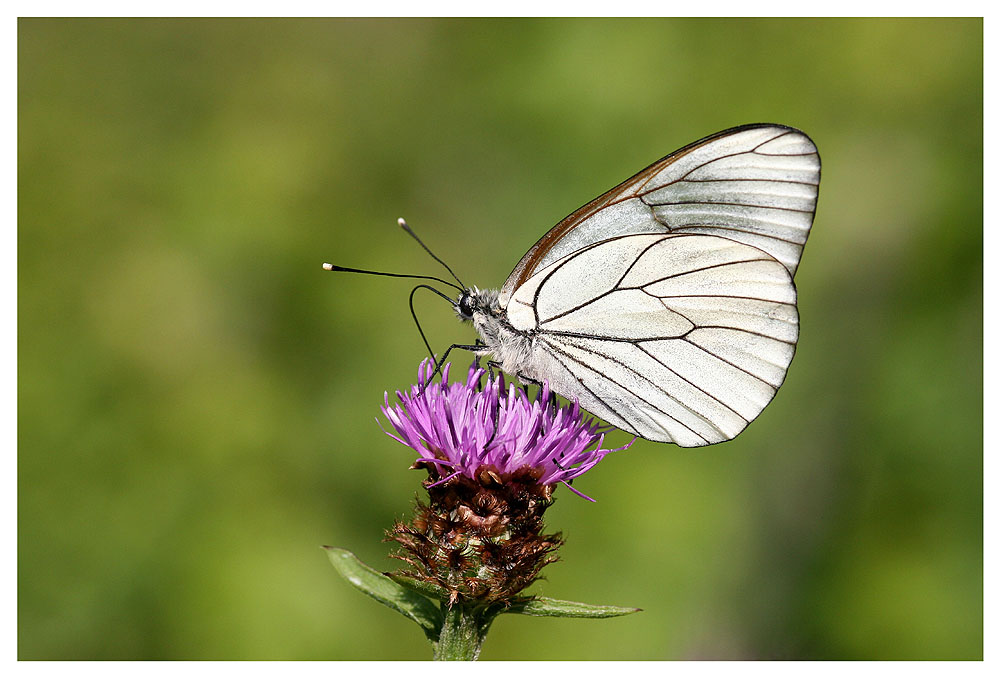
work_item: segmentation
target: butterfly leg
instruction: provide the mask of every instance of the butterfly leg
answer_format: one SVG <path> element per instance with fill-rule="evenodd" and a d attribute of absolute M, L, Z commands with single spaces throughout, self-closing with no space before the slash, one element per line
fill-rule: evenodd
<path fill-rule="evenodd" d="M 480 358 L 482 357 L 477 351 L 475 354 L 474 362 L 476 369 L 480 369 Z M 475 345 L 479 347 L 484 348 L 486 345 L 481 339 L 477 338 L 475 344 Z M 478 391 L 482 391 L 481 381 L 478 387 Z M 489 373 L 491 379 L 493 375 L 491 369 Z M 493 361 L 488 361 L 488 367 L 489 367 Z"/>
<path fill-rule="evenodd" d="M 491 360 L 487 362 L 487 366 L 489 377 L 491 380 L 495 378 L 494 369 L 501 370 L 501 364 L 495 360 Z"/>
<path fill-rule="evenodd" d="M 539 396 L 543 385 L 541 381 L 530 377 L 522 373 L 518 373 L 514 376 L 524 385 L 534 385 L 538 389 L 538 393 L 536 393 L 536 400 Z M 487 363 L 488 368 L 490 368 L 490 378 L 493 379 L 492 367 L 502 371 L 502 364 L 496 361 L 492 360 Z M 550 403 L 553 398 L 550 394 Z"/>
<path fill-rule="evenodd" d="M 452 344 L 445 352 L 440 360 L 435 360 L 435 369 L 431 376 L 425 383 L 423 389 L 421 389 L 420 394 L 422 394 L 426 387 L 441 371 L 447 360 L 447 358 L 453 349 L 458 349 L 470 351 L 476 353 L 478 359 L 478 351 L 482 350 L 483 346 L 477 345 L 472 345 Z"/>
<path fill-rule="evenodd" d="M 541 388 L 542 384 L 541 382 L 522 373 L 519 373 L 514 376 L 523 384 L 529 384 Z M 502 365 L 499 361 L 491 360 L 487 362 L 487 366 L 490 370 L 489 374 L 491 378 L 495 377 L 492 371 L 493 368 L 502 371 Z"/>
<path fill-rule="evenodd" d="M 536 386 L 536 401 L 540 396 L 542 391 L 543 385 L 541 381 L 530 377 L 522 373 L 516 375 L 519 381 L 526 385 L 532 385 Z M 554 401 L 554 394 L 550 392 L 548 405 Z"/>
<path fill-rule="evenodd" d="M 448 356 L 452 350 L 456 349 L 465 350 L 476 353 L 476 360 L 479 357 L 478 352 L 484 348 L 484 345 L 480 344 L 470 345 L 452 344 L 445 352 L 442 357 L 437 363 L 437 369 L 434 374 L 437 374 L 446 362 Z"/>
<path fill-rule="evenodd" d="M 492 444 L 496 436 L 499 429 L 500 403 L 505 394 L 499 392 L 499 385 L 497 385 L 498 392 L 497 395 L 497 404 L 493 418 L 494 429 L 484 446 L 484 450 Z M 501 364 L 496 361 L 490 360 L 486 362 L 489 375 L 489 381 L 494 382 L 496 378 L 493 370 L 495 366 L 498 370 Z"/>

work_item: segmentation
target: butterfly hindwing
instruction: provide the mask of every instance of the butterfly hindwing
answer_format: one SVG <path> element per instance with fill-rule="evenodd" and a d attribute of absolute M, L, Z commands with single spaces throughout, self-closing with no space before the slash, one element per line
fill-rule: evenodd
<path fill-rule="evenodd" d="M 737 241 L 713 235 L 638 235 L 620 236 L 586 247 L 537 272 L 515 292 L 506 311 L 511 326 L 534 337 L 534 349 L 524 371 L 527 376 L 548 381 L 553 390 L 616 426 L 652 440 L 674 442 L 683 446 L 707 445 L 733 438 L 771 401 L 793 356 L 798 327 L 794 285 L 787 269 L 767 253 Z"/>

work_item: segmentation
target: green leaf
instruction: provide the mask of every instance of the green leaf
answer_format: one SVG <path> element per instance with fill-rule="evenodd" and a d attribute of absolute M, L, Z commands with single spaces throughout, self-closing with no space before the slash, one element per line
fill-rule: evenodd
<path fill-rule="evenodd" d="M 394 572 L 384 574 L 395 582 L 406 588 L 433 599 L 443 601 L 448 600 L 448 591 L 434 584 L 422 581 L 404 573 Z"/>
<path fill-rule="evenodd" d="M 504 612 L 546 617 L 596 618 L 607 618 L 631 614 L 642 610 L 639 608 L 614 606 L 606 605 L 593 605 L 576 602 L 560 600 L 543 597 L 536 597 L 530 600 L 516 603 L 506 610 Z"/>
<path fill-rule="evenodd" d="M 336 570 L 352 585 L 374 599 L 409 618 L 420 625 L 429 639 L 437 641 L 443 621 L 443 616 L 439 606 L 419 593 L 402 586 L 386 576 L 363 563 L 351 552 L 341 548 L 322 546 Z"/>

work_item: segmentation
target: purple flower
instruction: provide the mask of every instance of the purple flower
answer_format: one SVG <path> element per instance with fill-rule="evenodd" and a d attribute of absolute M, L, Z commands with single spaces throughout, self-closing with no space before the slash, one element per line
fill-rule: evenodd
<path fill-rule="evenodd" d="M 536 400 L 529 399 L 524 389 L 506 384 L 502 374 L 480 386 L 485 370 L 471 365 L 465 382 L 448 383 L 450 364 L 444 366 L 441 382 L 429 382 L 434 370 L 433 362 L 425 359 L 418 369 L 418 380 L 408 393 L 396 392 L 400 404 L 390 405 L 387 392 L 381 409 L 399 435 L 387 434 L 418 452 L 418 462 L 433 469 L 440 479 L 432 485 L 442 484 L 461 474 L 473 480 L 483 470 L 504 476 L 527 470 L 540 486 L 564 483 L 575 493 L 588 500 L 594 501 L 570 486 L 569 482 L 591 469 L 609 452 L 627 449 L 635 440 L 620 448 L 603 449 L 604 435 L 614 427 L 602 427 L 593 419 L 582 416 L 578 403 L 560 406 L 550 394 L 547 384 L 543 385 Z"/>

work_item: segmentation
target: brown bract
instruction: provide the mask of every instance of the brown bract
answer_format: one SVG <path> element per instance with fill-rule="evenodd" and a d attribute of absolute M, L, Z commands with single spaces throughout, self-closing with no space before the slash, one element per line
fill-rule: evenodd
<path fill-rule="evenodd" d="M 542 567 L 558 559 L 555 552 L 562 543 L 560 534 L 544 535 L 542 515 L 552 503 L 553 485 L 537 485 L 541 470 L 524 467 L 511 473 L 501 473 L 495 467 L 481 466 L 473 479 L 460 475 L 433 487 L 439 479 L 430 468 L 431 476 L 425 483 L 430 497 L 429 505 L 417 500 L 414 518 L 409 523 L 397 522 L 386 536 L 403 547 L 392 556 L 411 565 L 397 574 L 432 585 L 452 605 L 458 602 L 482 603 L 513 602 L 518 593 L 536 580 Z"/>

